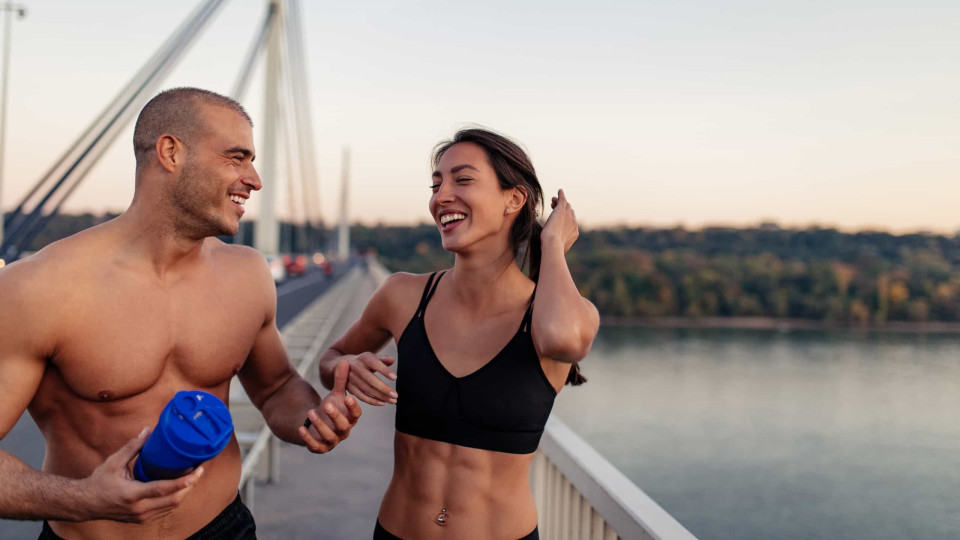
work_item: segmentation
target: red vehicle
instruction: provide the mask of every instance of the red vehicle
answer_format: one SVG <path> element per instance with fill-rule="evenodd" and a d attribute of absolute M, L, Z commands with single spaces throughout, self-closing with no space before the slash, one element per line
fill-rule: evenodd
<path fill-rule="evenodd" d="M 307 257 L 301 254 L 296 256 L 290 255 L 284 255 L 282 258 L 283 263 L 288 275 L 293 276 L 301 276 L 305 274 L 307 267 Z"/>

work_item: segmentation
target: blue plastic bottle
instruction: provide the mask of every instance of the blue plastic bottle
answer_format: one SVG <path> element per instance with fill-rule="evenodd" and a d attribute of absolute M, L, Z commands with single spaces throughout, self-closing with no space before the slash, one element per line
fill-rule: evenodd
<path fill-rule="evenodd" d="M 182 476 L 197 466 L 219 454 L 230 440 L 233 432 L 232 418 L 226 405 L 213 394 L 196 390 L 178 392 L 163 409 L 157 425 L 144 445 L 134 467 L 134 475 L 137 480 L 144 482 L 155 480 L 175 478 Z"/>

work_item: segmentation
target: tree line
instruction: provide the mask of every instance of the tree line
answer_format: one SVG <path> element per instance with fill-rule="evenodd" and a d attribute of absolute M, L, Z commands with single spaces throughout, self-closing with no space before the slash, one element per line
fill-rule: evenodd
<path fill-rule="evenodd" d="M 582 294 L 595 303 L 602 315 L 618 317 L 761 317 L 815 320 L 859 324 L 893 321 L 960 321 L 960 241 L 958 237 L 923 233 L 899 235 L 882 232 L 847 233 L 828 228 L 784 229 L 769 225 L 752 228 L 615 228 L 584 230 L 568 255 L 569 266 Z M 354 227 L 354 245 L 376 249 L 389 269 L 424 272 L 451 265 L 453 257 L 442 250 L 438 233 L 432 224 L 413 227 Z"/>
<path fill-rule="evenodd" d="M 629 227 L 584 230 L 568 255 L 569 266 L 582 294 L 595 303 L 604 317 L 761 317 L 817 320 L 855 324 L 894 321 L 960 321 L 960 237 L 922 233 L 899 235 L 882 232 L 843 232 L 829 228 L 788 229 L 767 225 L 750 228 L 705 228 L 701 229 Z M 375 251 L 388 268 L 394 271 L 427 272 L 452 266 L 453 256 L 442 249 L 438 231 L 431 223 L 414 226 L 352 226 L 352 246 L 361 251 Z M 34 244 L 33 249 L 113 217 L 85 214 L 57 216 Z M 335 240 L 337 234 L 331 230 L 324 237 Z"/>

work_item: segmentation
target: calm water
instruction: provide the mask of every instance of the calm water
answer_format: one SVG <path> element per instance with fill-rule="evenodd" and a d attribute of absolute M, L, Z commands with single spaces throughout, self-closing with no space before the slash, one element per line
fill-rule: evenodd
<path fill-rule="evenodd" d="M 960 538 L 960 336 L 826 331 L 766 331 L 711 329 L 654 329 L 634 327 L 603 327 L 590 357 L 581 365 L 590 381 L 578 389 L 567 388 L 556 401 L 555 412 L 700 539 L 753 539 L 846 538 L 851 539 Z"/>

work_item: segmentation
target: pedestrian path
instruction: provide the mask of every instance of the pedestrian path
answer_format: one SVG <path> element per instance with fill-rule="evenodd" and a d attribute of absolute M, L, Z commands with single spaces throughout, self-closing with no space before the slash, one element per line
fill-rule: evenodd
<path fill-rule="evenodd" d="M 363 413 L 351 436 L 331 452 L 323 455 L 311 454 L 302 447 L 284 443 L 281 447 L 281 460 L 279 481 L 272 484 L 257 484 L 254 515 L 258 525 L 258 536 L 267 539 L 362 539 L 371 537 L 380 502 L 391 476 L 395 410 L 393 406 L 376 407 L 361 403 Z M 358 317 L 379 282 L 376 277 L 365 271 L 353 288 L 353 298 L 339 318 L 330 335 L 331 342 L 341 335 Z M 313 365 L 307 372 L 307 379 L 319 390 L 326 392 L 320 385 L 317 366 Z M 395 355 L 395 347 L 391 344 L 384 350 L 384 354 Z"/>

